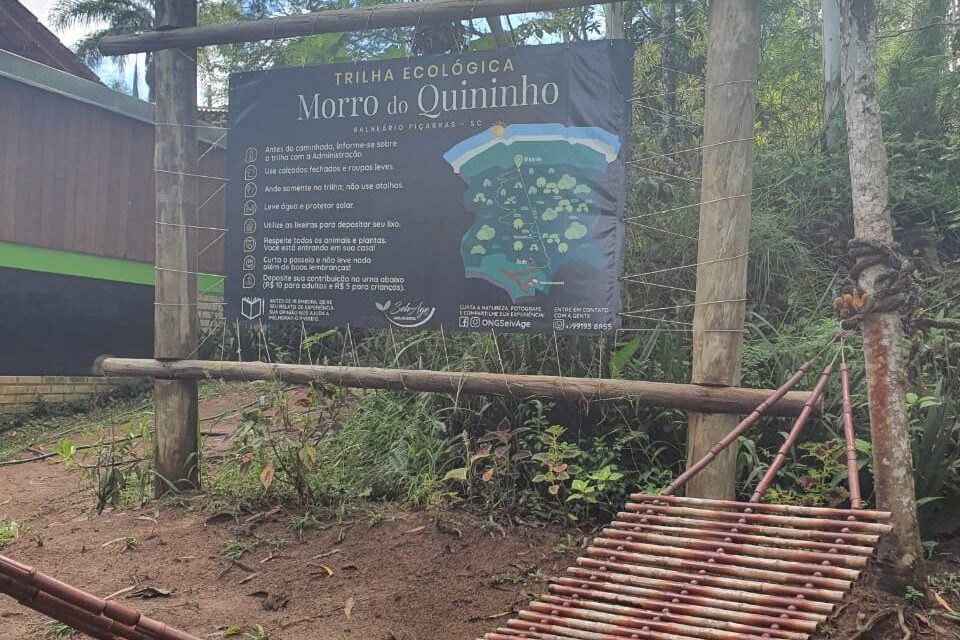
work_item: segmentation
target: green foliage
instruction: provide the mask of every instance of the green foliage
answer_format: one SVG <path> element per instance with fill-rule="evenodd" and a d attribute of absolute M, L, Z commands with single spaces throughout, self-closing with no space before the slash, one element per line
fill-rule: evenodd
<path fill-rule="evenodd" d="M 19 537 L 20 531 L 20 526 L 16 521 L 8 519 L 0 519 L 0 549 L 15 541 Z"/>
<path fill-rule="evenodd" d="M 468 493 L 476 494 L 482 502 L 484 511 L 489 513 L 498 512 L 510 514 L 519 503 L 523 466 L 533 455 L 520 437 L 531 430 L 527 428 L 511 429 L 510 421 L 504 418 L 496 429 L 478 438 L 476 451 L 470 451 L 469 437 L 465 437 L 466 455 L 466 466 L 452 469 L 445 474 L 444 480 L 456 480 L 467 483 L 465 488 Z M 479 475 L 475 472 L 471 475 L 471 470 L 479 471 Z"/>
<path fill-rule="evenodd" d="M 577 446 L 561 439 L 566 429 L 558 425 L 553 425 L 540 434 L 539 439 L 546 449 L 533 455 L 532 459 L 540 465 L 540 471 L 532 478 L 532 482 L 544 485 L 551 496 L 558 496 L 560 491 L 569 480 L 580 471 L 580 467 L 570 463 L 580 456 L 581 452 Z"/>
<path fill-rule="evenodd" d="M 602 496 L 607 490 L 608 486 L 612 485 L 623 478 L 623 474 L 617 471 L 614 465 L 606 465 L 599 470 L 589 473 L 586 478 L 575 478 L 571 484 L 570 493 L 567 498 L 567 502 L 581 501 L 591 505 L 598 504 L 598 496 Z"/>
<path fill-rule="evenodd" d="M 952 572 L 945 572 L 943 573 L 929 575 L 927 579 L 927 583 L 930 588 L 938 592 L 947 594 L 956 597 L 960 597 L 960 573 Z"/>
<path fill-rule="evenodd" d="M 269 640 L 269 635 L 267 631 L 260 625 L 256 625 L 256 627 L 246 633 L 244 637 L 247 640 Z"/>
<path fill-rule="evenodd" d="M 456 447 L 457 438 L 449 434 L 446 426 L 431 409 L 429 396 L 388 392 L 373 392 L 364 396 L 342 429 L 319 444 L 318 455 L 324 462 L 324 472 L 311 477 L 312 486 L 322 495 L 352 499 L 398 500 L 419 506 L 435 506 L 442 501 L 447 492 L 443 477 L 453 466 L 452 453 Z"/>
<path fill-rule="evenodd" d="M 148 499 L 153 487 L 154 474 L 152 462 L 152 437 L 147 416 L 143 414 L 136 419 L 118 427 L 114 426 L 108 427 L 98 426 L 93 433 L 94 442 L 82 448 L 66 438 L 59 441 L 54 451 L 65 463 L 67 468 L 78 471 L 83 479 L 92 487 L 96 502 L 95 507 L 98 515 L 108 506 L 118 506 L 122 504 L 135 503 L 141 505 Z"/>
<path fill-rule="evenodd" d="M 922 591 L 911 585 L 908 585 L 905 590 L 904 599 L 913 604 L 917 604 L 925 600 L 926 596 Z"/>
<path fill-rule="evenodd" d="M 46 639 L 52 640 L 77 637 L 79 633 L 71 627 L 65 624 L 57 622 L 50 622 L 44 626 L 42 633 L 42 637 Z"/>
<path fill-rule="evenodd" d="M 907 398 L 913 435 L 913 454 L 921 531 L 925 537 L 934 537 L 960 528 L 960 421 L 955 394 L 950 390 L 941 396 L 920 396 L 912 392 Z"/>
<path fill-rule="evenodd" d="M 801 459 L 794 462 L 789 468 L 785 469 L 777 486 L 771 489 L 767 497 L 771 502 L 781 504 L 795 504 L 819 507 L 840 507 L 850 497 L 846 487 L 847 473 L 845 461 L 845 442 L 838 438 L 821 442 L 809 442 L 802 444 L 799 448 L 803 453 Z M 869 452 L 867 443 L 862 443 L 865 455 Z"/>

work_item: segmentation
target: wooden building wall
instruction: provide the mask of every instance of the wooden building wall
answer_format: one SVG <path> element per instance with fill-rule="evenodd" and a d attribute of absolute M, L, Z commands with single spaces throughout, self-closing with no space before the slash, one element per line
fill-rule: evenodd
<path fill-rule="evenodd" d="M 0 240 L 48 248 L 152 263 L 154 258 L 154 179 L 153 162 L 154 128 L 152 124 L 42 88 L 0 77 Z M 199 226 L 224 227 L 223 189 L 199 211 L 197 222 Z M 200 258 L 200 271 L 223 273 L 223 240 L 217 241 Z M 224 176 L 224 150 L 217 147 L 203 156 L 199 173 L 212 176 Z M 224 184 L 220 180 L 198 179 L 200 203 Z M 204 247 L 220 235 L 219 231 L 198 231 L 199 247 Z M 209 143 L 199 143 L 198 157 L 211 147 Z M 219 130 L 208 130 L 205 137 L 219 138 Z"/>

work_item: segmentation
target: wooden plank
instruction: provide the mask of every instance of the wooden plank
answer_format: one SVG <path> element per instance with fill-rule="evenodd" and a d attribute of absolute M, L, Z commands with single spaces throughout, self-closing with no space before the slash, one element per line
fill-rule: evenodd
<path fill-rule="evenodd" d="M 153 176 L 154 127 L 103 109 L 16 82 L 0 79 L 0 240 L 51 248 L 148 262 L 153 260 L 155 240 Z M 208 208 L 223 207 L 223 200 L 209 203 Z"/>
<path fill-rule="evenodd" d="M 100 41 L 100 51 L 106 55 L 122 55 L 180 47 L 191 47 L 281 39 L 327 33 L 335 33 L 397 27 L 410 27 L 429 22 L 446 22 L 491 16 L 555 10 L 596 4 L 589 0 L 462 0 L 424 0 L 426 1 L 375 5 L 369 7 L 331 10 L 276 18 L 227 23 L 199 27 L 152 31 L 136 34 L 109 36 Z"/>
<path fill-rule="evenodd" d="M 79 160 L 73 157 L 72 161 L 66 163 L 66 171 L 64 179 L 64 198 L 61 223 L 63 227 L 63 239 L 65 247 L 75 247 L 76 217 L 77 211 L 76 207 L 78 184 L 78 178 L 81 168 L 85 163 L 84 157 Z M 76 139 L 79 132 L 75 131 L 76 119 L 71 117 L 68 109 L 64 115 L 65 135 L 70 138 Z"/>
<path fill-rule="evenodd" d="M 96 132 L 96 113 L 91 110 L 84 110 L 78 114 L 80 119 L 74 121 L 81 125 L 78 134 L 81 144 L 85 144 L 87 151 L 78 176 L 78 191 L 76 201 L 76 211 L 74 216 L 75 232 L 75 243 L 71 248 L 76 251 L 83 252 L 89 252 L 95 232 L 95 222 L 89 212 L 97 210 L 97 177 L 100 171 L 100 147 L 102 141 L 97 142 L 92 139 L 92 135 Z"/>
<path fill-rule="evenodd" d="M 196 132 L 197 106 L 196 50 L 165 50 L 155 55 L 157 93 L 156 122 L 177 124 L 156 127 L 154 161 L 156 172 L 156 220 L 161 223 L 156 230 L 156 257 L 154 335 L 155 357 L 163 359 L 191 357 L 196 349 L 198 330 L 196 276 L 193 272 L 196 259 L 195 235 L 187 227 L 196 216 L 197 203 L 196 199 L 197 147 Z M 199 484 L 198 466 L 199 460 L 196 381 L 155 381 L 156 425 L 156 474 L 155 493 L 158 497 L 172 490 Z M 158 24 L 168 28 L 187 27 L 197 24 L 196 0 L 158 0 L 155 4 Z"/>
<path fill-rule="evenodd" d="M 261 380 L 277 380 L 300 384 L 323 382 L 357 388 L 373 388 L 428 392 L 507 396 L 525 399 L 543 398 L 576 402 L 627 399 L 643 405 L 687 409 L 696 408 L 713 412 L 745 413 L 774 392 L 766 390 L 627 380 L 576 378 L 536 375 L 501 374 L 482 372 L 457 372 L 359 367 L 279 364 L 256 362 L 217 362 L 194 360 L 162 361 L 145 359 L 105 358 L 101 366 L 105 375 L 151 377 L 159 379 L 216 379 L 246 381 Z M 780 415 L 795 415 L 811 395 L 806 392 L 791 392 L 771 408 L 770 413 Z"/>
<path fill-rule="evenodd" d="M 17 163 L 19 135 L 20 94 L 15 84 L 6 80 L 0 80 L 0 240 L 13 241 L 15 237 L 15 220 Z"/>
<path fill-rule="evenodd" d="M 701 194 L 696 303 L 694 318 L 692 383 L 737 386 L 741 375 L 741 350 L 746 303 L 747 265 L 752 184 L 754 97 L 759 57 L 760 5 L 753 0 L 716 0 L 709 5 L 708 44 Z M 733 498 L 737 447 L 732 446 L 722 453 L 687 485 L 687 495 L 712 498 Z M 710 448 L 737 424 L 736 415 L 717 416 L 693 411 L 689 416 L 687 461 L 689 465 L 702 458 Z"/>
<path fill-rule="evenodd" d="M 15 172 L 16 177 L 14 215 L 16 241 L 31 244 L 42 244 L 42 235 L 39 228 L 39 220 L 36 210 L 38 203 L 41 180 L 37 160 L 38 151 L 37 138 L 40 128 L 36 126 L 37 92 L 31 91 L 23 94 L 20 104 L 18 151 Z"/>
<path fill-rule="evenodd" d="M 66 204 L 66 177 L 68 165 L 79 161 L 74 153 L 56 153 L 56 147 L 71 137 L 66 126 L 69 106 L 58 100 L 45 109 L 45 140 L 42 151 L 44 159 L 43 176 L 44 184 L 41 188 L 41 201 L 40 212 L 42 220 L 44 238 L 48 238 L 51 243 L 61 247 L 66 246 L 66 230 L 64 222 L 64 211 Z"/>

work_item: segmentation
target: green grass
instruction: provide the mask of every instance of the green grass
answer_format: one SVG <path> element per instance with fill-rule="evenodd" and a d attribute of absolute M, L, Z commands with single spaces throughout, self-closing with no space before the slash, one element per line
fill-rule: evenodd
<path fill-rule="evenodd" d="M 60 622 L 50 622 L 45 625 L 39 635 L 42 638 L 46 640 L 56 640 L 76 637 L 80 634 L 76 630 Z"/>
<path fill-rule="evenodd" d="M 98 428 L 129 422 L 152 416 L 152 403 L 143 394 L 114 401 L 107 406 L 89 410 L 89 405 L 76 406 L 72 405 L 59 406 L 41 405 L 34 406 L 30 412 L 0 417 L 0 461 L 9 460 L 24 449 L 58 441 L 65 437 L 75 440 Z"/>
<path fill-rule="evenodd" d="M 0 519 L 0 549 L 1 549 L 13 542 L 19 537 L 20 531 L 20 527 L 18 523 L 12 520 Z"/>
<path fill-rule="evenodd" d="M 262 626 L 258 625 L 254 629 L 248 632 L 245 636 L 245 640 L 269 640 L 269 634 Z"/>

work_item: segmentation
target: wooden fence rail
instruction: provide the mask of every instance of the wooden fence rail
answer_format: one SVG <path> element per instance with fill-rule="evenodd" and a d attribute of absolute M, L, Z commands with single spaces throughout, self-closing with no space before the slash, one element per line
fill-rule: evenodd
<path fill-rule="evenodd" d="M 322 382 L 363 389 L 385 389 L 456 394 L 510 396 L 521 399 L 547 399 L 573 402 L 628 399 L 644 405 L 714 413 L 744 414 L 752 411 L 774 392 L 769 390 L 629 380 L 465 372 L 285 364 L 253 362 L 180 360 L 164 361 L 150 359 L 106 358 L 101 363 L 102 373 L 112 376 L 130 376 L 172 380 L 217 379 L 235 381 L 273 380 L 299 384 Z M 811 393 L 804 391 L 792 391 L 771 407 L 768 414 L 779 416 L 797 416 Z"/>
<path fill-rule="evenodd" d="M 275 18 L 111 36 L 101 39 L 100 49 L 103 54 L 114 56 L 172 48 L 180 48 L 281 39 L 327 33 L 336 33 L 384 28 L 415 26 L 432 22 L 464 20 L 509 14 L 555 10 L 596 4 L 590 0 L 425 0 L 420 2 L 375 5 L 367 8 L 336 9 Z"/>

